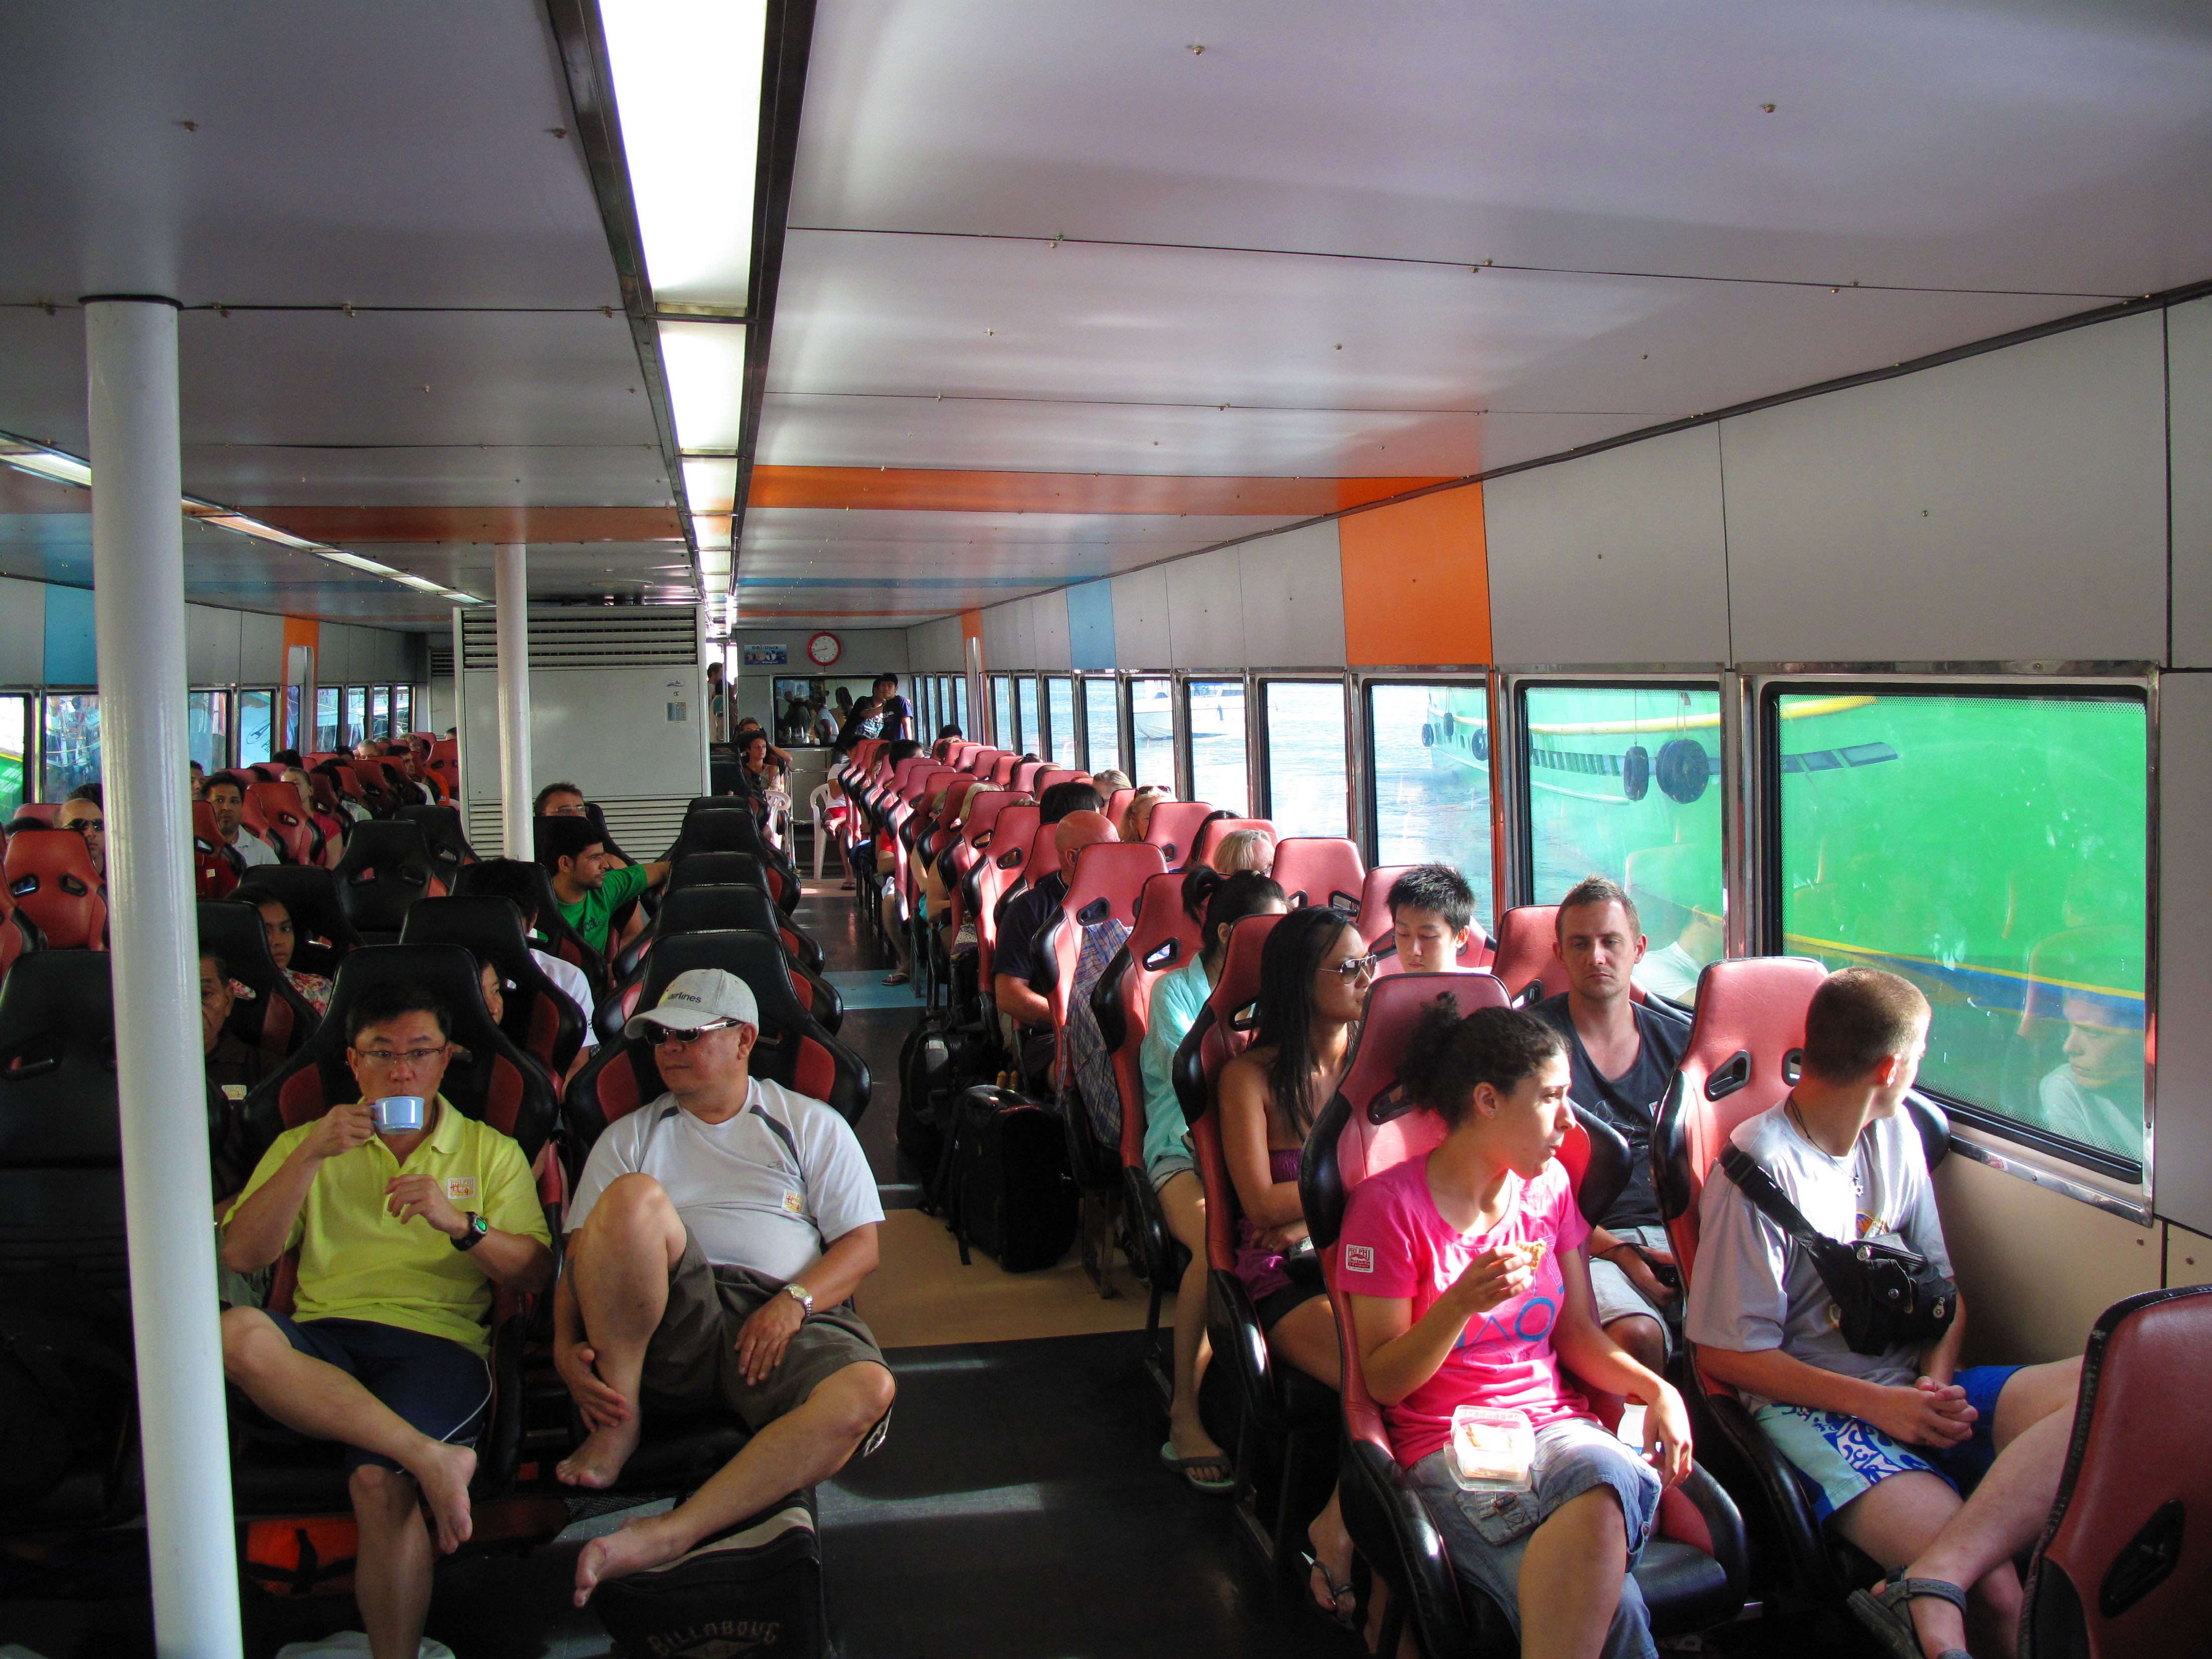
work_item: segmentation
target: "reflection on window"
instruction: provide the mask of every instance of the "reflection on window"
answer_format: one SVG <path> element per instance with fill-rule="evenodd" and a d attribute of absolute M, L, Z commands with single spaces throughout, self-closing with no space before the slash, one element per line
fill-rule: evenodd
<path fill-rule="evenodd" d="M 1377 867 L 1440 861 L 1458 870 L 1476 894 L 1476 915 L 1486 930 L 1494 925 L 1490 756 L 1487 696 L 1484 684 L 1370 684 L 1368 688 L 1369 751 L 1373 793 Z"/>
<path fill-rule="evenodd" d="M 1064 768 L 1077 765 L 1073 682 L 1065 677 L 1049 677 L 1046 682 L 1046 728 L 1051 749 L 1046 757 Z"/>
<path fill-rule="evenodd" d="M 1119 729 L 1118 699 L 1115 681 L 1110 677 L 1087 678 L 1083 684 L 1088 769 L 1094 772 L 1126 768 Z"/>
<path fill-rule="evenodd" d="M 412 686 L 402 686 L 392 688 L 392 714 L 394 734 L 403 738 L 414 731 L 412 701 Z"/>
<path fill-rule="evenodd" d="M 2146 714 L 2137 698 L 1884 694 L 1776 696 L 1771 729 L 1779 735 L 1784 949 L 1839 967 L 1857 963 L 1896 971 L 1921 987 L 1934 1011 L 1921 1084 L 2044 1133 L 2136 1164 L 2142 1157 L 2147 808 Z"/>
<path fill-rule="evenodd" d="M 319 752 L 336 752 L 341 746 L 339 715 L 340 690 L 333 687 L 319 687 L 316 693 L 315 729 L 313 742 L 313 749 Z"/>
<path fill-rule="evenodd" d="M 0 696 L 0 813 L 10 817 L 26 800 L 27 769 L 29 763 L 30 698 L 21 696 Z"/>
<path fill-rule="evenodd" d="M 1344 836 L 1349 822 L 1346 768 L 1346 740 L 1342 684 L 1278 681 L 1264 685 L 1269 816 L 1281 836 Z"/>
<path fill-rule="evenodd" d="M 276 702 L 275 691 L 266 690 L 240 691 L 239 698 L 238 765 L 244 766 L 267 762 L 275 745 L 272 740 Z"/>
<path fill-rule="evenodd" d="M 1245 759 L 1246 735 L 1244 683 L 1241 680 L 1193 680 L 1187 686 L 1193 799 L 1242 817 L 1249 811 L 1249 792 Z"/>
<path fill-rule="evenodd" d="M 1019 746 L 1024 754 L 1033 753 L 1043 759 L 1043 738 L 1039 715 L 1037 684 L 1034 676 L 1018 677 L 1015 682 L 1018 714 Z"/>
<path fill-rule="evenodd" d="M 951 683 L 953 700 L 953 720 L 962 727 L 963 734 L 972 739 L 975 734 L 969 732 L 968 723 L 968 689 L 965 676 L 954 678 Z"/>
<path fill-rule="evenodd" d="M 993 704 L 994 745 L 1003 750 L 1019 752 L 1019 734 L 1014 721 L 1012 683 L 1009 676 L 991 676 L 991 691 Z"/>
<path fill-rule="evenodd" d="M 188 694 L 188 757 L 207 771 L 217 770 L 228 763 L 228 694 L 222 691 L 195 691 Z"/>
<path fill-rule="evenodd" d="M 282 747 L 297 749 L 303 744 L 302 716 L 304 687 L 289 684 L 281 690 L 283 715 L 280 728 L 283 738 Z"/>
<path fill-rule="evenodd" d="M 347 689 L 345 696 L 346 717 L 343 745 L 349 749 L 362 742 L 367 734 L 367 688 L 356 686 Z"/>
<path fill-rule="evenodd" d="M 377 686 L 369 689 L 368 736 L 379 739 L 387 738 L 392 735 L 389 687 Z"/>
<path fill-rule="evenodd" d="M 1624 885 L 1637 905 L 1650 951 L 1633 975 L 1644 989 L 1686 1004 L 1692 1001 L 1698 970 L 1723 954 L 1717 690 L 1674 684 L 1638 687 L 1528 687 L 1522 695 L 1529 761 L 1527 779 L 1535 902 L 1553 903 L 1587 875 L 1602 873 Z"/>
<path fill-rule="evenodd" d="M 1173 791 L 1176 784 L 1174 745 L 1172 683 L 1169 678 L 1144 677 L 1129 680 L 1130 738 L 1133 763 L 1132 780 L 1137 786 L 1157 785 Z"/>

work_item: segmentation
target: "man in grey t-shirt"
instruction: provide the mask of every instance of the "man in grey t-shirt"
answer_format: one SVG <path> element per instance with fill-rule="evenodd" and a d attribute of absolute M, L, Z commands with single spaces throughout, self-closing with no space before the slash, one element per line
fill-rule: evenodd
<path fill-rule="evenodd" d="M 562 1483 L 592 1488 L 611 1485 L 639 1442 L 642 1413 L 729 1409 L 744 1420 L 755 1437 L 682 1505 L 588 1544 L 577 1561 L 574 1601 L 581 1607 L 599 1582 L 661 1565 L 789 1492 L 830 1478 L 870 1441 L 893 1402 L 893 1380 L 872 1334 L 848 1303 L 878 1262 L 877 1230 L 884 1214 L 868 1165 L 849 1125 L 827 1105 L 749 1075 L 760 1018 L 752 990 L 730 973 L 707 968 L 677 975 L 654 1006 L 629 1021 L 625 1038 L 649 1042 L 668 1093 L 609 1127 L 596 1142 L 578 1186 L 555 1308 L 555 1363 L 591 1433 L 556 1472 Z"/>
<path fill-rule="evenodd" d="M 1889 1589 L 1851 1598 L 1863 1622 L 1931 1654 L 1965 1647 L 1971 1620 L 1976 1651 L 2005 1651 L 2019 1619 L 2021 1589 L 2011 1559 L 2033 1544 L 2055 1497 L 2072 1419 L 2080 1359 L 2028 1367 L 1959 1367 L 1964 1305 L 1938 1342 L 1866 1356 L 1843 1340 L 1836 1309 L 1808 1256 L 1717 1166 L 1705 1182 L 1684 1328 L 1705 1376 L 1737 1389 L 1810 1493 L 1821 1520 L 1891 1571 Z M 1926 1046 L 1930 1010 L 1920 991 L 1896 975 L 1850 968 L 1825 981 L 1808 1008 L 1802 1079 L 1784 1103 L 1738 1127 L 1731 1141 L 1766 1170 L 1813 1228 L 1837 1240 L 1901 1243 L 1948 1273 L 1948 1259 L 1922 1146 L 1902 1108 Z"/>

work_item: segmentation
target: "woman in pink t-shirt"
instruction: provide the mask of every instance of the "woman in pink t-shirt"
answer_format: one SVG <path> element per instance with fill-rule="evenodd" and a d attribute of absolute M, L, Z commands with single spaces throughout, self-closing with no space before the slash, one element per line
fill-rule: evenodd
<path fill-rule="evenodd" d="M 1340 1267 L 1366 1388 L 1383 1410 L 1397 1457 L 1422 1492 L 1459 1575 L 1498 1602 L 1520 1633 L 1524 1659 L 1654 1655 L 1644 1607 L 1628 1574 L 1649 1534 L 1662 1489 L 1687 1474 L 1692 1453 L 1686 1412 L 1677 1391 L 1626 1353 L 1595 1323 L 1584 1242 L 1589 1231 L 1557 1153 L 1573 1122 L 1564 1043 L 1551 1026 L 1525 1012 L 1484 1008 L 1462 1021 L 1441 1000 L 1414 1031 L 1401 1075 L 1407 1094 L 1437 1113 L 1449 1131 L 1437 1149 L 1364 1181 L 1352 1194 L 1340 1241 Z M 1453 1413 L 1462 1403 L 1521 1411 L 1536 1434 L 1531 1491 L 1470 1493 L 1454 1480 L 1448 1444 Z M 1597 1423 L 1563 1365 L 1589 1383 L 1644 1402 L 1647 1464 Z"/>

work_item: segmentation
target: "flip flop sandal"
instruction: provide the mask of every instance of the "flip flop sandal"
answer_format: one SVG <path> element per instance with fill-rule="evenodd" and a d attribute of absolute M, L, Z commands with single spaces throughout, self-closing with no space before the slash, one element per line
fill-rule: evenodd
<path fill-rule="evenodd" d="M 1210 1496 L 1224 1496 L 1233 1492 L 1236 1486 L 1232 1461 L 1226 1454 L 1218 1453 L 1188 1458 L 1177 1456 L 1171 1439 L 1163 1443 L 1160 1452 L 1161 1460 L 1167 1467 L 1179 1473 L 1194 1490 Z M 1193 1471 L 1208 1468 L 1219 1468 L 1229 1472 L 1218 1479 L 1202 1479 Z"/>
<path fill-rule="evenodd" d="M 894 986 L 903 985 L 910 982 L 910 975 L 904 970 L 894 970 L 885 975 L 881 982 L 885 986 Z"/>
<path fill-rule="evenodd" d="M 1301 1551 L 1298 1557 L 1306 1571 L 1308 1595 L 1303 1599 L 1316 1616 L 1340 1629 L 1355 1632 L 1360 1625 L 1354 1585 L 1349 1582 L 1340 1586 L 1332 1583 L 1328 1571 L 1312 1551 Z M 1310 1593 L 1316 1573 L 1328 1590 L 1331 1605 L 1325 1607 Z M 1350 1612 L 1343 1610 L 1346 1598 L 1353 1598 Z"/>
<path fill-rule="evenodd" d="M 1924 1650 L 1911 1618 L 1908 1603 L 1916 1599 L 1934 1599 L 1950 1602 L 1964 1614 L 1967 1605 L 1966 1593 L 1958 1585 L 1941 1580 L 1906 1578 L 1890 1584 L 1876 1594 L 1863 1589 L 1853 1591 L 1847 1601 L 1850 1610 L 1894 1659 L 1925 1659 Z M 1948 1648 L 1938 1654 L 1938 1659 L 1972 1659 L 1964 1649 Z"/>

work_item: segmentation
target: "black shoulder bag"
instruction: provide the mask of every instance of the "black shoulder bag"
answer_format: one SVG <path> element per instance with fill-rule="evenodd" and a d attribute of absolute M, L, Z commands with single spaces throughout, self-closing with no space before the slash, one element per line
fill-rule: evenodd
<path fill-rule="evenodd" d="M 1745 1195 L 1808 1254 L 1838 1311 L 1840 1333 L 1852 1352 L 1874 1357 L 1901 1345 L 1921 1345 L 1948 1334 L 1955 1316 L 1958 1288 L 1923 1256 L 1906 1249 L 1863 1240 L 1850 1243 L 1840 1243 L 1814 1230 L 1763 1167 L 1732 1144 L 1721 1153 L 1721 1167 Z"/>

